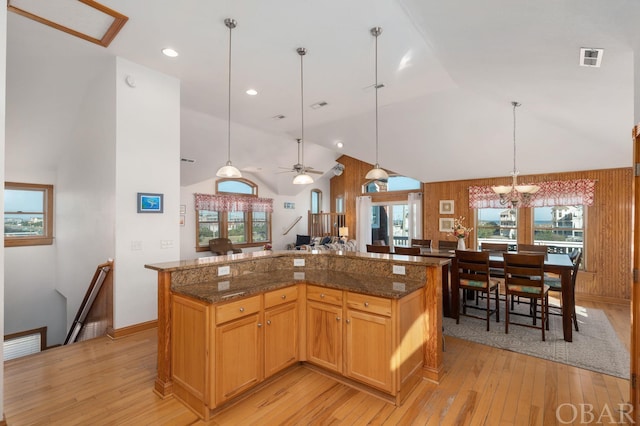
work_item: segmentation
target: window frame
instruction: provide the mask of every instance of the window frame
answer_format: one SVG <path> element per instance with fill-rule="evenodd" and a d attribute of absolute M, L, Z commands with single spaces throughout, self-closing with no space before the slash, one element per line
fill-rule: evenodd
<path fill-rule="evenodd" d="M 587 240 L 586 238 L 588 222 L 588 209 L 586 205 L 581 205 L 582 209 L 582 228 L 572 228 L 557 227 L 556 230 L 571 231 L 582 231 L 582 236 L 581 247 L 579 248 L 583 254 L 580 267 L 580 270 L 586 270 L 586 248 Z M 536 240 L 536 230 L 539 230 L 543 228 L 536 227 L 535 220 L 536 219 L 535 212 L 536 207 L 531 207 L 531 241 L 535 244 L 536 241 L 542 241 L 546 242 L 548 240 Z M 549 208 L 558 207 L 577 207 L 575 206 L 569 206 L 559 205 L 557 206 L 544 206 Z M 566 252 L 567 254 L 571 252 L 571 247 L 567 246 Z M 547 244 L 553 246 L 553 244 Z"/>
<path fill-rule="evenodd" d="M 258 185 L 248 179 L 242 178 L 224 178 L 216 181 L 216 193 L 220 195 L 229 195 L 256 198 L 258 198 Z M 272 214 L 266 211 L 266 220 L 256 222 L 266 222 L 267 226 L 268 237 L 267 241 L 253 242 L 253 226 L 254 224 L 252 211 L 243 212 L 245 218 L 244 222 L 246 243 L 233 243 L 234 247 L 243 248 L 259 247 L 272 243 Z M 241 182 L 251 187 L 253 194 L 219 191 L 219 183 L 233 181 Z M 229 238 L 229 234 L 228 230 L 229 222 L 228 212 L 218 211 L 218 216 L 219 238 Z M 199 221 L 200 214 L 198 208 L 195 211 L 195 230 L 196 252 L 204 252 L 209 251 L 209 246 L 200 246 L 200 219 Z"/>
<path fill-rule="evenodd" d="M 44 234 L 41 236 L 4 236 L 4 247 L 10 247 L 48 245 L 52 245 L 54 238 L 54 186 L 46 184 L 39 184 L 12 182 L 5 182 L 5 190 L 32 191 L 39 191 L 43 193 L 43 220 Z M 4 214 L 19 214 L 21 211 L 13 212 L 7 211 L 5 204 Z"/>
<path fill-rule="evenodd" d="M 485 237 L 480 237 L 480 230 L 486 227 L 484 227 L 479 225 L 480 215 L 480 210 L 515 210 L 515 226 L 501 226 L 498 220 L 498 229 L 499 235 L 503 238 L 496 238 L 495 242 L 506 242 L 510 246 L 517 246 L 520 231 L 519 227 L 521 223 L 521 212 L 519 208 L 510 208 L 505 206 L 504 208 L 478 208 L 474 209 L 475 218 L 474 222 L 476 245 L 476 247 L 481 247 L 482 241 L 485 240 L 493 240 Z M 500 231 L 503 230 L 515 230 L 515 239 L 503 237 Z M 489 242 L 494 242 L 494 241 L 486 241 Z"/>

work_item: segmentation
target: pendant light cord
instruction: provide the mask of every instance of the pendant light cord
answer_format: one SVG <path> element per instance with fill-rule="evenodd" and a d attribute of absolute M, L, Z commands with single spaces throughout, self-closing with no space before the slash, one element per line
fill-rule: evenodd
<path fill-rule="evenodd" d="M 301 98 L 301 139 L 302 143 L 301 146 L 301 155 L 302 173 L 305 173 L 304 166 L 304 85 L 303 74 L 304 76 L 303 69 L 303 57 L 306 53 L 306 51 L 303 47 L 302 50 L 298 49 L 300 56 L 300 76 Z"/>
<path fill-rule="evenodd" d="M 226 23 L 229 29 L 229 41 L 228 64 L 228 159 L 227 164 L 231 164 L 231 58 L 232 36 L 232 30 L 235 26 L 234 22 Z"/>
<path fill-rule="evenodd" d="M 517 173 L 516 166 L 516 108 L 521 105 L 521 104 L 515 101 L 512 101 L 513 109 L 513 172 L 514 178 Z"/>
<path fill-rule="evenodd" d="M 375 128 L 376 136 L 375 134 L 376 140 L 376 162 L 375 167 L 379 169 L 378 152 L 378 92 L 378 40 L 379 32 L 376 28 L 375 37 L 375 87 L 374 85 L 375 91 Z"/>

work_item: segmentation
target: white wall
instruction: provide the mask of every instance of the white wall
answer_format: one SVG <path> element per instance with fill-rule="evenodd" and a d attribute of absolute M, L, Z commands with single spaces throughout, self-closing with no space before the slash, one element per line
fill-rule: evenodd
<path fill-rule="evenodd" d="M 157 319 L 157 273 L 144 268 L 145 264 L 176 260 L 180 257 L 179 243 L 180 165 L 180 88 L 178 80 L 118 57 L 116 64 L 116 159 L 115 236 L 114 325 L 115 329 Z M 164 194 L 164 213 L 137 213 L 136 196 L 137 192 L 160 193 Z M 125 79 L 130 74 L 136 81 L 135 89 L 126 84 Z M 141 250 L 135 250 L 137 244 Z"/>
<path fill-rule="evenodd" d="M 303 187 L 296 196 L 284 196 L 275 194 L 255 176 L 244 172 L 242 176 L 257 184 L 259 188 L 259 197 L 274 198 L 274 211 L 272 215 L 272 245 L 274 250 L 283 250 L 288 243 L 295 243 L 296 233 L 307 235 L 307 213 L 310 208 L 310 189 L 320 189 L 323 194 L 322 211 L 329 211 L 330 202 L 329 193 L 330 186 L 328 178 L 324 177 L 320 179 L 316 178 L 314 183 Z M 180 204 L 186 205 L 185 224 L 180 230 L 180 259 L 187 259 L 210 256 L 211 252 L 195 252 L 196 241 L 194 193 L 215 194 L 215 177 L 193 185 L 181 187 Z M 303 217 L 287 235 L 282 235 L 298 216 Z M 295 202 L 295 209 L 284 209 L 284 202 Z M 244 251 L 261 250 L 259 248 L 244 249 Z"/>
<path fill-rule="evenodd" d="M 5 95 L 6 79 L 6 15 L 7 11 L 6 8 L 0 8 L 0 89 L 0 152 L 4 152 L 5 144 L 5 116 L 6 110 L 5 105 L 6 93 Z M 4 246 L 0 250 L 0 334 L 4 335 L 5 324 L 4 323 Z M 0 413 L 4 413 L 4 371 L 3 365 L 0 365 Z M 5 175 L 4 166 L 4 162 L 0 162 L 0 176 L 4 182 Z M 4 213 L 4 196 L 0 201 L 1 206 Z M 3 358 L 3 348 L 0 346 L 0 358 Z M 4 420 L 4 414 L 1 419 Z"/>

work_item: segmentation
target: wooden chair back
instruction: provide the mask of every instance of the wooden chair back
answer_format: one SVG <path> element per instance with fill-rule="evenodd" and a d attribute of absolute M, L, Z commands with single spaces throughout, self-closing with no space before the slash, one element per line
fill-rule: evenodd
<path fill-rule="evenodd" d="M 459 280 L 468 280 L 481 282 L 485 282 L 487 288 L 488 286 L 490 277 L 489 270 L 489 251 L 480 252 L 474 251 L 456 250 L 456 255 L 454 261 L 454 268 L 458 268 L 458 282 L 453 285 L 460 285 Z"/>
<path fill-rule="evenodd" d="M 445 250 L 453 250 L 457 249 L 457 241 L 442 240 L 438 240 L 438 249 Z"/>
<path fill-rule="evenodd" d="M 547 254 L 548 252 L 548 247 L 545 245 L 520 244 L 518 244 L 517 248 L 517 252 L 520 253 L 528 253 L 532 254 L 539 253 Z"/>
<path fill-rule="evenodd" d="M 529 288 L 538 286 L 541 290 L 544 286 L 544 265 L 545 255 L 541 253 L 535 254 L 523 254 L 505 253 L 504 256 L 505 285 L 507 293 L 511 292 L 515 294 L 524 295 L 518 289 L 525 287 Z M 531 292 L 527 291 L 524 297 L 537 297 Z M 539 293 L 542 295 L 543 291 Z"/>
<path fill-rule="evenodd" d="M 234 247 L 230 239 L 226 238 L 216 238 L 209 240 L 209 248 L 212 253 L 216 255 L 226 255 L 230 251 L 234 253 L 234 254 L 238 253 L 242 253 L 242 249 Z"/>
<path fill-rule="evenodd" d="M 390 246 L 383 245 L 379 245 L 367 244 L 367 252 L 372 253 L 390 253 Z"/>
<path fill-rule="evenodd" d="M 394 252 L 395 254 L 406 255 L 414 255 L 412 256 L 420 255 L 420 248 L 422 247 L 400 247 L 396 246 L 395 248 L 394 246 Z"/>
<path fill-rule="evenodd" d="M 413 247 L 417 246 L 420 247 L 431 248 L 431 240 L 429 239 L 411 239 L 411 246 Z"/>
<path fill-rule="evenodd" d="M 493 252 L 502 253 L 506 253 L 508 250 L 508 244 L 506 243 L 494 243 L 482 242 L 481 245 L 481 251 Z"/>

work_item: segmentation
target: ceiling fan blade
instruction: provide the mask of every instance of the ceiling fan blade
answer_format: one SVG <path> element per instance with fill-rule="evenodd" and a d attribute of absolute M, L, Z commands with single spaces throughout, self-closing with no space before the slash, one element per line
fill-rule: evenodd
<path fill-rule="evenodd" d="M 325 173 L 324 172 L 313 170 L 306 170 L 306 173 L 317 174 L 321 175 Z"/>
<path fill-rule="evenodd" d="M 291 173 L 296 171 L 294 170 L 286 170 L 282 171 L 276 172 L 276 174 Z"/>

